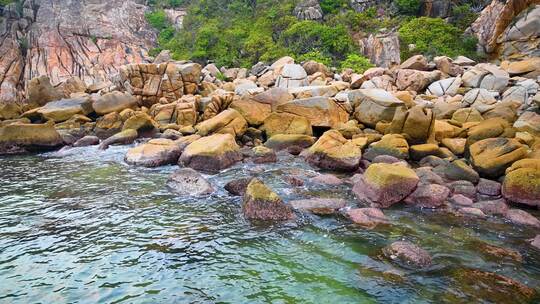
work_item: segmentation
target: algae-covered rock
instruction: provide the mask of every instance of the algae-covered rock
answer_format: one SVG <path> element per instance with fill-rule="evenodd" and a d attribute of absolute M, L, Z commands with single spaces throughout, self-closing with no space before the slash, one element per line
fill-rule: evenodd
<path fill-rule="evenodd" d="M 528 153 L 528 149 L 522 144 L 515 139 L 501 138 L 488 138 L 477 142 L 469 147 L 472 164 L 477 171 L 482 175 L 487 177 L 496 178 L 504 174 L 505 170 L 513 163 L 518 160 L 526 157 Z"/>
<path fill-rule="evenodd" d="M 172 173 L 167 182 L 167 187 L 173 192 L 180 195 L 192 195 L 196 196 L 209 194 L 215 191 L 214 187 L 198 172 L 190 168 L 181 168 Z"/>
<path fill-rule="evenodd" d="M 265 131 L 268 138 L 278 134 L 300 134 L 312 136 L 313 133 L 312 128 L 310 121 L 306 118 L 298 115 L 286 113 L 272 113 L 265 119 L 261 130 Z"/>
<path fill-rule="evenodd" d="M 245 192 L 243 200 L 243 213 L 246 218 L 251 220 L 270 221 L 274 221 L 289 220 L 295 218 L 294 212 L 290 206 L 284 203 L 282 199 L 273 191 L 269 188 L 261 181 L 258 179 L 253 179 L 248 185 Z"/>
<path fill-rule="evenodd" d="M 534 206 L 540 206 L 540 159 L 522 159 L 512 164 L 512 166 L 506 170 L 506 175 L 502 187 L 503 196 L 508 200 L 514 202 Z"/>
<path fill-rule="evenodd" d="M 315 138 L 311 136 L 299 134 L 276 134 L 267 140 L 264 145 L 269 148 L 276 150 L 282 150 L 287 149 L 291 147 L 298 147 L 302 149 L 309 147 L 315 143 Z"/>
<path fill-rule="evenodd" d="M 158 124 L 147 114 L 143 112 L 137 112 L 126 120 L 123 125 L 122 130 L 126 130 L 131 129 L 138 131 L 146 131 L 155 129 L 159 128 Z"/>
<path fill-rule="evenodd" d="M 292 201 L 291 200 L 290 204 L 294 209 L 308 212 L 319 215 L 328 215 L 337 213 L 340 209 L 346 206 L 346 201 L 342 199 L 335 199 L 313 198 L 308 199 L 304 199 Z"/>
<path fill-rule="evenodd" d="M 401 201 L 414 191 L 420 179 L 413 170 L 398 164 L 393 164 L 377 163 L 369 166 L 365 173 L 353 187 L 353 191 L 360 200 L 365 200 L 379 205 L 383 208 L 387 208 L 396 203 Z"/>
<path fill-rule="evenodd" d="M 188 167 L 198 170 L 215 172 L 229 167 L 243 158 L 239 147 L 235 141 L 234 137 L 230 134 L 215 134 L 209 136 L 203 137 L 193 142 L 186 147 L 179 160 L 179 164 Z"/>
<path fill-rule="evenodd" d="M 382 252 L 385 257 L 403 267 L 407 268 L 418 269 L 425 268 L 430 266 L 432 262 L 431 257 L 428 252 L 416 245 L 409 242 L 401 241 L 397 241 L 384 248 L 383 248 Z"/>
<path fill-rule="evenodd" d="M 35 151 L 52 149 L 63 145 L 63 141 L 60 135 L 55 129 L 53 124 L 39 124 L 15 123 L 0 127 L 0 154 L 21 152 L 28 151 Z"/>
<path fill-rule="evenodd" d="M 221 112 L 215 116 L 200 123 L 195 126 L 196 131 L 197 129 L 197 134 L 204 136 L 211 134 L 217 133 L 222 134 L 230 134 L 236 137 L 240 137 L 246 132 L 247 128 L 247 122 L 241 114 L 237 111 L 233 109 L 228 109 Z"/>
<path fill-rule="evenodd" d="M 421 106 L 415 106 L 406 111 L 397 112 L 394 117 L 389 127 L 387 128 L 385 133 L 390 134 L 401 134 L 406 138 L 409 143 L 415 144 L 424 143 L 433 136 L 434 129 L 435 117 L 431 109 L 428 109 Z"/>
<path fill-rule="evenodd" d="M 331 130 L 324 133 L 317 142 L 304 152 L 303 155 L 308 163 L 319 168 L 330 170 L 353 171 L 358 169 L 362 154 L 360 149 L 352 140 L 348 140 L 343 137 L 339 131 L 335 130 Z"/>
<path fill-rule="evenodd" d="M 127 129 L 108 138 L 103 141 L 99 147 L 99 149 L 103 150 L 108 149 L 110 145 L 125 145 L 133 143 L 138 136 L 138 132 L 136 130 L 132 129 Z"/>
<path fill-rule="evenodd" d="M 400 159 L 407 159 L 409 156 L 409 146 L 407 140 L 402 135 L 398 134 L 388 134 L 383 136 L 381 140 L 370 145 L 364 156 L 366 159 L 371 160 L 380 155 L 388 155 L 393 156 Z"/>

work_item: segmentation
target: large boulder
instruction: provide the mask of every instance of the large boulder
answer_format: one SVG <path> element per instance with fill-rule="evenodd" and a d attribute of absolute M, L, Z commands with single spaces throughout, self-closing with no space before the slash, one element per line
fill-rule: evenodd
<path fill-rule="evenodd" d="M 354 171 L 358 169 L 362 155 L 361 148 L 356 145 L 354 141 L 345 139 L 339 131 L 335 130 L 331 130 L 326 132 L 319 138 L 317 142 L 302 153 L 308 163 L 321 169 L 345 171 Z"/>
<path fill-rule="evenodd" d="M 501 118 L 491 118 L 487 119 L 472 127 L 468 130 L 467 145 L 468 147 L 478 141 L 489 138 L 504 137 L 510 138 L 515 135 L 515 131 L 510 124 L 505 120 Z"/>
<path fill-rule="evenodd" d="M 295 217 L 294 213 L 291 207 L 283 202 L 281 198 L 261 181 L 258 179 L 252 179 L 248 185 L 244 194 L 242 207 L 244 216 L 248 219 L 252 220 L 267 221 L 277 221 L 294 219 Z"/>
<path fill-rule="evenodd" d="M 245 133 L 247 129 L 247 122 L 241 114 L 237 111 L 233 109 L 228 109 L 215 116 L 196 125 L 195 128 L 200 136 L 204 136 L 215 133 L 224 134 L 230 134 L 236 137 L 239 137 Z"/>
<path fill-rule="evenodd" d="M 396 85 L 398 90 L 403 91 L 414 91 L 419 92 L 423 90 L 431 84 L 441 78 L 441 71 L 422 71 L 407 69 L 401 69 L 397 71 L 396 78 Z"/>
<path fill-rule="evenodd" d="M 300 149 L 308 148 L 315 143 L 315 137 L 307 135 L 301 134 L 276 134 L 271 137 L 266 141 L 264 145 L 269 148 L 276 150 L 282 150 L 287 149 L 292 147 L 296 147 Z"/>
<path fill-rule="evenodd" d="M 175 143 L 175 141 L 168 139 L 152 139 L 146 143 L 130 149 L 126 152 L 125 160 L 127 164 L 149 167 L 156 167 L 164 165 L 177 163 L 182 151 L 181 147 Z"/>
<path fill-rule="evenodd" d="M 106 139 L 100 144 L 99 149 L 101 150 L 105 150 L 109 148 L 109 146 L 114 145 L 125 145 L 133 143 L 137 138 L 138 137 L 138 133 L 136 130 L 132 129 L 126 129 Z"/>
<path fill-rule="evenodd" d="M 387 208 L 401 201 L 414 191 L 419 181 L 419 179 L 414 170 L 410 169 L 399 164 L 394 164 L 376 163 L 370 165 L 364 174 L 353 187 L 353 191 L 360 200 L 374 203 L 383 208 Z"/>
<path fill-rule="evenodd" d="M 158 128 L 159 126 L 147 113 L 141 112 L 136 112 L 124 121 L 123 125 L 122 130 L 132 129 L 138 131 L 151 131 Z"/>
<path fill-rule="evenodd" d="M 407 159 L 409 156 L 409 146 L 407 141 L 403 135 L 397 134 L 388 134 L 383 136 L 381 140 L 370 145 L 366 152 L 364 156 L 367 159 L 371 161 L 376 157 L 382 155 L 389 155 L 401 159 Z"/>
<path fill-rule="evenodd" d="M 271 104 L 267 103 L 262 103 L 246 95 L 239 99 L 234 100 L 229 107 L 239 112 L 245 119 L 249 125 L 254 126 L 260 126 L 271 113 Z"/>
<path fill-rule="evenodd" d="M 296 99 L 276 106 L 277 111 L 293 114 L 305 117 L 309 120 L 312 126 L 321 127 L 335 127 L 342 123 L 349 121 L 349 113 L 337 103 L 328 97 L 311 97 L 313 98 Z"/>
<path fill-rule="evenodd" d="M 275 135 L 280 134 L 302 134 L 311 136 L 313 133 L 311 124 L 309 120 L 305 117 L 293 114 L 285 113 L 280 113 L 274 112 L 265 119 L 261 130 L 265 131 L 267 137 L 269 138 Z"/>
<path fill-rule="evenodd" d="M 43 76 L 36 77 L 30 80 L 27 84 L 26 94 L 28 103 L 35 106 L 42 106 L 51 101 L 58 100 L 63 98 L 63 94 L 57 89 L 53 87 L 50 80 L 48 76 L 42 75 Z"/>
<path fill-rule="evenodd" d="M 518 131 L 522 131 L 531 133 L 531 134 L 536 136 L 540 136 L 540 114 L 531 111 L 527 111 L 522 113 L 519 117 L 514 123 L 513 127 Z"/>
<path fill-rule="evenodd" d="M 490 91 L 496 91 L 501 92 L 505 89 L 509 82 L 510 78 L 508 73 L 493 64 L 483 63 L 477 65 L 473 68 L 464 73 L 462 77 L 464 87 L 479 88 L 486 89 Z"/>
<path fill-rule="evenodd" d="M 512 166 L 506 170 L 506 176 L 503 183 L 502 190 L 503 195 L 507 200 L 518 203 L 534 206 L 540 206 L 540 159 L 522 159 L 512 164 Z"/>
<path fill-rule="evenodd" d="M 137 106 L 137 99 L 130 94 L 117 91 L 114 91 L 95 98 L 92 106 L 95 112 L 99 115 L 104 115 L 113 112 L 120 112 L 123 110 Z"/>
<path fill-rule="evenodd" d="M 424 143 L 434 135 L 433 131 L 434 131 L 435 118 L 431 109 L 428 109 L 421 106 L 415 106 L 407 111 L 397 112 L 390 126 L 387 128 L 385 133 L 390 134 L 394 133 L 397 134 L 401 134 L 406 138 L 409 143 L 415 144 Z"/>
<path fill-rule="evenodd" d="M 292 88 L 304 86 L 308 85 L 307 77 L 307 73 L 302 66 L 294 63 L 284 64 L 281 69 L 280 73 L 276 80 L 275 86 L 282 88 Z"/>
<path fill-rule="evenodd" d="M 380 121 L 385 121 L 389 122 L 392 121 L 396 112 L 405 110 L 405 106 L 404 102 L 398 99 L 393 95 L 386 91 L 381 89 L 362 89 L 356 91 L 355 99 L 351 101 L 355 107 L 354 117 L 360 122 L 368 126 L 373 127 Z"/>
<path fill-rule="evenodd" d="M 444 95 L 452 96 L 456 95 L 462 83 L 461 77 L 451 77 L 453 78 L 448 78 L 441 80 L 435 82 L 430 85 L 429 86 L 426 92 L 428 94 L 438 96 L 446 96 Z"/>
<path fill-rule="evenodd" d="M 526 157 L 528 153 L 528 148 L 515 139 L 501 138 L 489 138 L 477 142 L 470 146 L 470 152 L 472 164 L 477 171 L 482 175 L 487 177 L 496 178 L 504 174 L 505 170 L 518 160 Z"/>
<path fill-rule="evenodd" d="M 204 137 L 203 137 L 190 144 L 186 147 L 179 160 L 179 164 L 198 170 L 214 172 L 227 168 L 239 161 L 242 160 L 242 155 L 234 137 L 230 134 L 216 134 Z"/>
<path fill-rule="evenodd" d="M 198 172 L 190 168 L 180 168 L 171 174 L 167 182 L 167 187 L 173 192 L 179 195 L 187 195 L 196 196 L 209 194 L 215 191 L 214 187 Z"/>
<path fill-rule="evenodd" d="M 0 154 L 13 153 L 28 151 L 35 151 L 52 149 L 63 145 L 63 141 L 60 135 L 55 129 L 53 124 L 36 124 L 16 123 L 0 127 Z"/>
<path fill-rule="evenodd" d="M 45 105 L 41 107 L 27 112 L 22 115 L 30 117 L 37 115 L 41 117 L 41 119 L 47 120 L 51 120 L 55 122 L 61 122 L 65 121 L 78 114 L 83 115 L 87 115 L 93 112 L 92 106 L 89 98 L 85 97 L 78 97 L 80 98 L 64 99 L 49 102 Z"/>

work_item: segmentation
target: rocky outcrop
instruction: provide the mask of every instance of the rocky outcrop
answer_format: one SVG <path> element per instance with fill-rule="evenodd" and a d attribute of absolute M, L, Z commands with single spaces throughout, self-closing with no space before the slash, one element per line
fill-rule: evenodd
<path fill-rule="evenodd" d="M 396 32 L 387 32 L 389 33 L 375 34 L 371 34 L 366 38 L 359 40 L 360 50 L 373 64 L 379 67 L 391 67 L 400 64 L 400 45 L 399 38 Z"/>
<path fill-rule="evenodd" d="M 293 12 L 294 15 L 300 20 L 321 20 L 323 17 L 323 12 L 317 0 L 304 0 L 297 4 Z"/>
<path fill-rule="evenodd" d="M 48 150 L 56 148 L 63 145 L 63 141 L 59 134 L 55 129 L 53 124 L 46 123 L 48 124 L 12 124 L 0 127 L 0 154 L 19 153 L 17 152 L 31 151 Z"/>

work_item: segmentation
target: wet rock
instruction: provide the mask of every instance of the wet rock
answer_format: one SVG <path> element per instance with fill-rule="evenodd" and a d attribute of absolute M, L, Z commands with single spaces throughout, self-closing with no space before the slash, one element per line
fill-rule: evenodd
<path fill-rule="evenodd" d="M 225 185 L 224 188 L 227 191 L 231 194 L 237 196 L 243 196 L 249 183 L 250 183 L 253 178 L 252 177 L 248 177 L 246 178 L 241 178 L 232 180 Z"/>
<path fill-rule="evenodd" d="M 336 130 L 331 130 L 324 133 L 317 142 L 304 152 L 302 154 L 308 163 L 321 169 L 345 171 L 354 171 L 358 168 L 362 153 L 360 147 L 356 146 L 352 140 L 347 140 Z"/>
<path fill-rule="evenodd" d="M 153 139 L 145 143 L 133 148 L 129 149 L 125 157 L 125 162 L 131 165 L 135 165 L 149 167 L 155 167 L 177 163 L 178 159 L 182 153 L 182 149 L 172 140 L 166 139 Z"/>
<path fill-rule="evenodd" d="M 443 185 L 446 183 L 445 182 L 442 177 L 441 177 L 432 171 L 430 167 L 420 167 L 415 170 L 416 173 L 420 180 L 419 184 L 434 184 Z"/>
<path fill-rule="evenodd" d="M 239 137 L 243 135 L 246 131 L 248 126 L 246 121 L 240 113 L 233 109 L 228 109 L 223 111 L 215 116 L 200 123 L 195 126 L 196 131 L 197 129 L 197 134 L 204 136 L 211 134 L 217 133 L 222 134 L 230 134 L 235 137 Z"/>
<path fill-rule="evenodd" d="M 99 148 L 100 150 L 104 150 L 108 149 L 110 145 L 125 145 L 133 143 L 138 136 L 138 134 L 136 130 L 131 129 L 127 129 L 110 137 L 106 139 L 100 144 Z"/>
<path fill-rule="evenodd" d="M 497 246 L 491 245 L 484 242 L 478 241 L 473 244 L 475 250 L 479 250 L 480 253 L 488 259 L 493 261 L 510 260 L 517 262 L 522 262 L 523 259 L 521 254 L 517 251 L 508 248 L 504 248 Z"/>
<path fill-rule="evenodd" d="M 170 190 L 179 195 L 186 196 L 194 196 L 205 195 L 213 193 L 215 190 L 211 184 L 198 172 L 190 168 L 181 168 L 172 173 L 167 182 L 167 186 Z"/>
<path fill-rule="evenodd" d="M 390 260 L 401 266 L 406 268 L 419 269 L 425 268 L 431 266 L 432 261 L 430 256 L 428 252 L 414 244 L 408 242 L 402 241 L 397 241 L 382 249 L 382 251 L 384 256 Z"/>
<path fill-rule="evenodd" d="M 59 147 L 63 145 L 63 141 L 61 136 L 55 129 L 53 124 L 37 124 L 15 123 L 0 127 L 0 154 L 5 154 L 28 151 L 50 150 Z"/>
<path fill-rule="evenodd" d="M 535 217 L 529 213 L 523 210 L 519 209 L 510 209 L 506 212 L 505 216 L 509 221 L 515 224 L 525 226 L 529 226 L 533 227 L 540 228 L 540 220 L 539 220 Z"/>
<path fill-rule="evenodd" d="M 273 163 L 277 161 L 277 156 L 273 149 L 268 148 L 263 146 L 257 146 L 252 149 L 254 155 L 253 156 L 252 161 L 257 164 L 266 163 Z"/>
<path fill-rule="evenodd" d="M 294 219 L 295 217 L 294 213 L 291 207 L 283 202 L 281 198 L 261 181 L 255 178 L 248 185 L 245 192 L 243 200 L 243 206 L 242 206 L 244 217 L 251 220 L 272 221 L 277 221 Z"/>
<path fill-rule="evenodd" d="M 73 145 L 75 147 L 83 147 L 87 146 L 98 145 L 100 141 L 98 137 L 96 136 L 87 135 L 80 139 L 76 141 Z"/>
<path fill-rule="evenodd" d="M 264 145 L 269 148 L 276 150 L 280 150 L 289 149 L 293 147 L 297 147 L 301 149 L 297 153 L 298 155 L 303 148 L 307 148 L 315 143 L 315 138 L 311 136 L 298 134 L 278 134 L 271 137 L 266 141 Z"/>
<path fill-rule="evenodd" d="M 422 184 L 417 187 L 404 201 L 405 203 L 419 207 L 426 208 L 436 208 L 442 206 L 450 194 L 450 189 L 444 186 L 437 184 Z"/>
<path fill-rule="evenodd" d="M 501 193 L 501 184 L 498 182 L 486 179 L 481 178 L 478 183 L 477 186 L 477 191 L 478 193 L 490 196 L 499 196 Z"/>
<path fill-rule="evenodd" d="M 380 163 L 370 165 L 360 180 L 353 186 L 353 191 L 360 200 L 365 200 L 379 205 L 383 208 L 387 208 L 396 203 L 401 201 L 414 191 L 420 179 L 413 170 L 396 164 L 384 164 Z"/>
<path fill-rule="evenodd" d="M 358 208 L 356 209 L 352 209 L 348 210 L 346 214 L 348 218 L 352 221 L 357 225 L 370 229 L 372 229 L 379 225 L 387 225 L 390 223 L 389 220 L 380 209 L 376 208 Z"/>
<path fill-rule="evenodd" d="M 498 199 L 496 200 L 491 200 L 481 201 L 473 204 L 473 207 L 482 210 L 485 214 L 492 215 L 499 215 L 504 216 L 508 212 L 509 208 L 504 199 Z"/>
<path fill-rule="evenodd" d="M 451 204 L 463 207 L 468 207 L 473 205 L 473 201 L 472 199 L 461 194 L 454 194 L 448 200 Z"/>
<path fill-rule="evenodd" d="M 330 174 L 318 174 L 318 175 L 310 179 L 310 182 L 318 184 L 333 185 L 335 186 L 343 184 L 343 181 L 339 178 L 334 175 Z"/>
<path fill-rule="evenodd" d="M 531 245 L 532 246 L 536 248 L 538 250 L 540 250 L 540 235 L 537 235 L 535 238 L 530 241 Z"/>
<path fill-rule="evenodd" d="M 476 189 L 474 185 L 469 181 L 463 180 L 460 180 L 452 182 L 448 185 L 451 190 L 453 194 L 461 194 L 470 198 L 475 198 L 476 194 Z"/>
<path fill-rule="evenodd" d="M 444 167 L 443 171 L 446 178 L 456 181 L 468 181 L 472 183 L 477 183 L 479 179 L 479 174 L 472 168 L 463 161 L 461 160 L 455 160 L 448 165 Z"/>
<path fill-rule="evenodd" d="M 511 167 L 507 169 L 502 188 L 502 193 L 505 198 L 513 202 L 534 206 L 540 206 L 540 159 L 524 159 L 514 163 Z"/>
<path fill-rule="evenodd" d="M 126 120 L 123 125 L 122 130 L 132 129 L 141 132 L 149 131 L 157 129 L 159 127 L 155 121 L 147 114 L 143 112 L 136 112 Z"/>
<path fill-rule="evenodd" d="M 215 172 L 229 167 L 243 158 L 239 147 L 236 143 L 233 136 L 229 134 L 215 134 L 209 136 L 203 137 L 193 142 L 186 147 L 179 160 L 179 164 L 188 167 L 198 170 L 205 171 Z"/>
<path fill-rule="evenodd" d="M 505 170 L 513 163 L 518 160 L 526 157 L 528 153 L 528 149 L 523 145 L 514 139 L 502 138 L 489 138 L 477 142 L 470 146 L 470 150 L 471 160 L 474 167 L 480 174 L 487 177 L 496 178 L 504 174 Z"/>
<path fill-rule="evenodd" d="M 329 215 L 337 213 L 340 209 L 346 206 L 346 201 L 342 199 L 336 199 L 314 198 L 309 199 L 295 200 L 290 202 L 290 204 L 294 209 L 308 212 L 319 215 Z"/>
<path fill-rule="evenodd" d="M 113 112 L 120 112 L 124 110 L 129 108 L 133 108 L 137 106 L 137 101 L 135 97 L 128 93 L 124 93 L 116 91 L 105 94 L 96 98 L 92 104 L 94 111 L 99 115 L 104 115 Z"/>
<path fill-rule="evenodd" d="M 483 211 L 477 208 L 471 207 L 464 207 L 458 209 L 458 213 L 465 216 L 468 216 L 480 218 L 485 218 L 486 216 Z"/>

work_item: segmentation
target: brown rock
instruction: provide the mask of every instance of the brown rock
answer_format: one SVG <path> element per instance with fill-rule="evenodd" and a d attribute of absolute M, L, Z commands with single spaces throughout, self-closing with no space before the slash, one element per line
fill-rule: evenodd
<path fill-rule="evenodd" d="M 270 221 L 275 221 L 290 220 L 296 218 L 290 206 L 285 204 L 281 198 L 261 181 L 257 179 L 253 179 L 248 185 L 245 192 L 242 205 L 243 213 L 246 218 L 251 220 Z"/>

